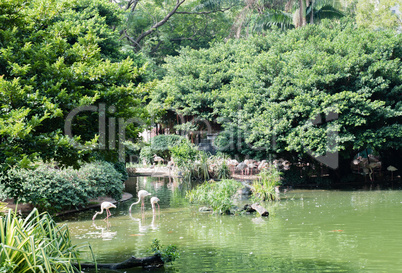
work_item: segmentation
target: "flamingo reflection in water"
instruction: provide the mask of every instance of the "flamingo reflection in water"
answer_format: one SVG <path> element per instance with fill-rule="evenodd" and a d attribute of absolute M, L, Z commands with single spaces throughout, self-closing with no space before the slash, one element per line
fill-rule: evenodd
<path fill-rule="evenodd" d="M 133 217 L 131 213 L 129 215 L 131 219 L 132 220 L 138 222 L 139 226 L 139 233 L 141 234 L 130 235 L 133 236 L 144 235 L 141 233 L 146 233 L 149 229 L 153 230 L 157 230 L 158 229 L 158 225 L 156 222 L 156 215 L 154 212 L 151 223 L 150 225 L 143 224 L 145 223 L 145 213 L 142 213 L 141 218 L 139 218 Z M 160 219 L 160 217 L 157 218 Z"/>
<path fill-rule="evenodd" d="M 92 223 L 92 226 L 96 229 L 102 231 L 99 233 L 100 232 L 93 233 L 89 233 L 92 235 L 96 235 L 104 240 L 111 240 L 117 235 L 117 231 L 111 232 L 110 229 L 111 225 L 107 220 L 106 227 L 99 226 L 95 224 L 95 222 Z"/>

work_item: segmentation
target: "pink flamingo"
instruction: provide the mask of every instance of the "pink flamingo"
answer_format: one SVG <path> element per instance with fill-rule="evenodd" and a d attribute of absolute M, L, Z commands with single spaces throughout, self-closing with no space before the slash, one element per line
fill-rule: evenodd
<path fill-rule="evenodd" d="M 96 217 L 98 214 L 102 214 L 105 209 L 106 211 L 106 213 L 107 215 L 105 219 L 106 221 L 111 215 L 111 214 L 109 210 L 111 208 L 116 208 L 116 207 L 113 203 L 109 202 L 103 202 L 101 205 L 101 210 L 100 212 L 96 212 L 92 219 L 94 221 Z"/>
<path fill-rule="evenodd" d="M 142 211 L 145 207 L 144 202 L 144 198 L 149 195 L 151 195 L 151 193 L 150 193 L 145 190 L 140 190 L 138 193 L 138 201 L 132 204 L 131 205 L 129 209 L 129 213 L 131 213 L 131 210 L 132 206 L 137 204 L 141 202 L 141 209 Z"/>

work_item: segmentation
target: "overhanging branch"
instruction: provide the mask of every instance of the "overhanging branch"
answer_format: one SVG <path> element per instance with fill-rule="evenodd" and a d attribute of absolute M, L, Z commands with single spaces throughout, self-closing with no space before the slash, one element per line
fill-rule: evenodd
<path fill-rule="evenodd" d="M 141 41 L 142 39 L 149 35 L 153 32 L 158 28 L 166 23 L 172 15 L 176 13 L 181 4 L 182 4 L 186 1 L 184 0 L 177 0 L 176 3 L 175 7 L 160 21 L 155 24 L 148 30 L 144 32 L 135 39 L 135 44 L 137 44 L 138 45 Z"/>

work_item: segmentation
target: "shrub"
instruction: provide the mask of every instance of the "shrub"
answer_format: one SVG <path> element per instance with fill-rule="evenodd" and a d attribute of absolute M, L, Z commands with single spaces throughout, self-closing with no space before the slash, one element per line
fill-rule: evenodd
<path fill-rule="evenodd" d="M 197 203 L 210 206 L 215 212 L 219 211 L 221 213 L 227 213 L 234 205 L 233 201 L 233 197 L 238 189 L 242 187 L 241 183 L 237 181 L 229 179 L 226 179 L 218 182 L 214 181 L 209 181 L 204 183 L 193 189 L 186 194 L 186 198 L 191 202 Z"/>
<path fill-rule="evenodd" d="M 42 164 L 33 170 L 27 169 L 20 169 L 14 168 L 9 170 L 3 178 L 2 182 L 6 189 L 8 196 L 13 198 L 20 202 L 31 203 L 35 206 L 51 211 L 57 211 L 85 205 L 89 199 L 107 195 L 117 200 L 121 199 L 122 189 L 123 191 L 122 175 L 114 169 L 110 163 L 99 161 L 83 165 L 78 171 L 71 168 L 61 169 L 57 169 L 51 166 Z"/>
<path fill-rule="evenodd" d="M 171 148 L 178 145 L 187 139 L 179 135 L 158 135 L 152 138 L 151 139 L 151 150 L 156 154 L 166 159 L 170 158 L 171 154 L 170 153 L 170 148 Z"/>
<path fill-rule="evenodd" d="M 119 172 L 122 176 L 122 181 L 126 181 L 128 178 L 128 173 L 127 171 L 125 162 L 117 162 L 115 163 L 114 164 L 114 169 Z"/>
<path fill-rule="evenodd" d="M 0 256 L 0 272 L 80 272 L 80 247 L 72 244 L 69 232 L 67 225 L 57 225 L 55 221 L 46 213 L 41 214 L 35 209 L 24 219 L 10 211 L 4 216 L 0 217 L 0 237 L 1 241 Z M 78 264 L 77 269 L 71 262 Z"/>
<path fill-rule="evenodd" d="M 192 162 L 196 160 L 200 152 L 195 145 L 190 142 L 189 140 L 185 139 L 178 145 L 174 146 L 170 148 L 171 154 L 175 162 L 178 167 L 186 166 L 189 162 Z"/>

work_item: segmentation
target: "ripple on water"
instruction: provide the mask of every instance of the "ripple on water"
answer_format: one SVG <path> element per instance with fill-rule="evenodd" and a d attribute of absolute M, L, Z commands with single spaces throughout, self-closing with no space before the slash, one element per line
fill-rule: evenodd
<path fill-rule="evenodd" d="M 278 203 L 264 204 L 270 212 L 269 218 L 262 218 L 250 215 L 240 216 L 221 216 L 202 214 L 186 205 L 182 194 L 172 191 L 172 187 L 160 185 L 155 188 L 151 178 L 145 183 L 141 180 L 139 187 L 134 183 L 129 186 L 135 196 L 136 190 L 145 189 L 160 198 L 161 215 L 153 220 L 150 204 L 146 204 L 146 211 L 144 219 L 137 207 L 133 212 L 134 220 L 126 213 L 131 202 L 121 203 L 111 216 L 109 228 L 103 220 L 95 221 L 98 228 L 92 225 L 91 218 L 94 212 L 84 212 L 68 222 L 74 243 L 90 242 L 100 262 L 115 262 L 123 260 L 131 255 L 139 257 L 149 255 L 147 251 L 153 239 L 158 238 L 163 245 L 176 244 L 181 252 L 181 258 L 173 264 L 177 272 L 271 272 L 401 272 L 402 264 L 402 238 L 400 234 L 402 219 L 399 215 L 402 210 L 402 191 L 349 192 L 331 191 L 293 191 Z M 135 270 L 125 272 L 140 272 Z"/>

